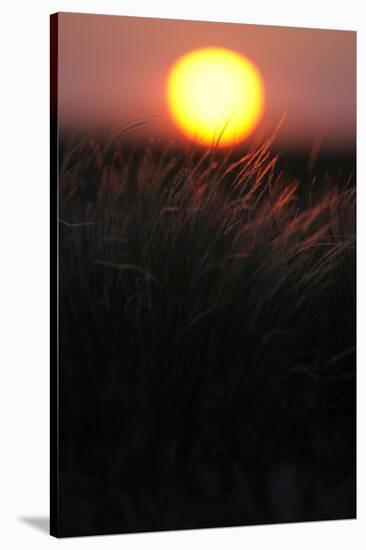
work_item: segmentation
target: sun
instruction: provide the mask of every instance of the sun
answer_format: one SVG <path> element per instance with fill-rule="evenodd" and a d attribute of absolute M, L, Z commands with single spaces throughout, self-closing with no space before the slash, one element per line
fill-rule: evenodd
<path fill-rule="evenodd" d="M 168 106 L 174 122 L 187 137 L 203 145 L 223 147 L 235 145 L 245 139 L 256 127 L 262 116 L 264 108 L 264 84 L 259 71 L 251 61 L 242 55 L 226 48 L 209 47 L 194 50 L 180 57 L 174 64 L 169 73 L 167 81 L 167 98 Z"/>

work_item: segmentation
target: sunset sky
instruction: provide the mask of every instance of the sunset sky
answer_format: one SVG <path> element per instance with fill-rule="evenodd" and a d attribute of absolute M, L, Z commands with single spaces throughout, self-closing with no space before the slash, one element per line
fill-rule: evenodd
<path fill-rule="evenodd" d="M 144 136 L 172 140 L 182 139 L 169 114 L 166 99 L 166 84 L 169 71 L 177 58 L 194 49 L 211 46 L 229 48 L 248 57 L 257 67 L 263 78 L 265 90 L 265 106 L 263 118 L 256 131 L 258 138 L 268 135 L 284 113 L 288 113 L 277 141 L 282 147 L 296 148 L 310 147 L 314 141 L 321 139 L 324 146 L 336 149 L 351 149 L 355 143 L 356 109 L 356 33 L 348 31 L 320 30 L 222 23 L 213 23 L 111 16 L 60 13 L 59 18 L 59 108 L 61 129 L 95 128 L 101 125 L 118 129 L 137 119 L 145 118 L 148 123 L 142 132 Z"/>

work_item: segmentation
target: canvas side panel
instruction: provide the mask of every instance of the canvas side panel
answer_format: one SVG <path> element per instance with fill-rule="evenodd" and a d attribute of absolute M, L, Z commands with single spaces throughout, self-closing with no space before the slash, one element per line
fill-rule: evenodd
<path fill-rule="evenodd" d="M 58 488 L 59 480 L 59 453 L 58 444 L 59 440 L 58 419 L 59 402 L 58 397 L 58 289 L 58 25 L 59 21 L 58 14 L 51 14 L 50 19 L 50 534 L 58 537 L 58 526 L 59 494 Z"/>

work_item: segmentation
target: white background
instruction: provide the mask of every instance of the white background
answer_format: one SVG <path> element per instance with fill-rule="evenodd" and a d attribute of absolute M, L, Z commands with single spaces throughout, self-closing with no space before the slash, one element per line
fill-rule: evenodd
<path fill-rule="evenodd" d="M 62 545 L 66 549 L 91 547 L 137 549 L 148 547 L 163 550 L 173 548 L 241 548 L 322 549 L 365 548 L 365 494 L 365 377 L 363 373 L 365 354 L 363 319 L 365 300 L 365 173 L 366 37 L 363 1 L 349 0 L 345 2 L 319 0 L 285 1 L 186 0 L 177 2 L 164 0 L 124 1 L 100 0 L 28 1 L 6 0 L 2 2 L 0 18 L 0 349 L 0 546 L 6 550 L 29 548 L 43 549 Z M 270 24 L 358 30 L 358 232 L 358 394 L 359 398 L 358 433 L 358 519 L 346 521 L 132 535 L 55 540 L 46 533 L 49 501 L 49 342 L 49 280 L 49 216 L 49 71 L 49 14 L 56 11 L 71 11 Z"/>

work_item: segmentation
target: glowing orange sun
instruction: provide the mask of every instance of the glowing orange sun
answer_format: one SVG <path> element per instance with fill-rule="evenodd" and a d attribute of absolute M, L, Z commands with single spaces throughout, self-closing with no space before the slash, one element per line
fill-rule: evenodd
<path fill-rule="evenodd" d="M 262 115 L 264 107 L 264 87 L 261 75 L 253 63 L 243 56 L 231 50 L 223 48 L 210 47 L 195 50 L 188 53 L 177 60 L 169 72 L 167 84 L 167 101 L 173 120 L 180 130 L 188 137 L 203 145 L 224 147 L 234 145 L 246 138 L 256 127 Z"/>

